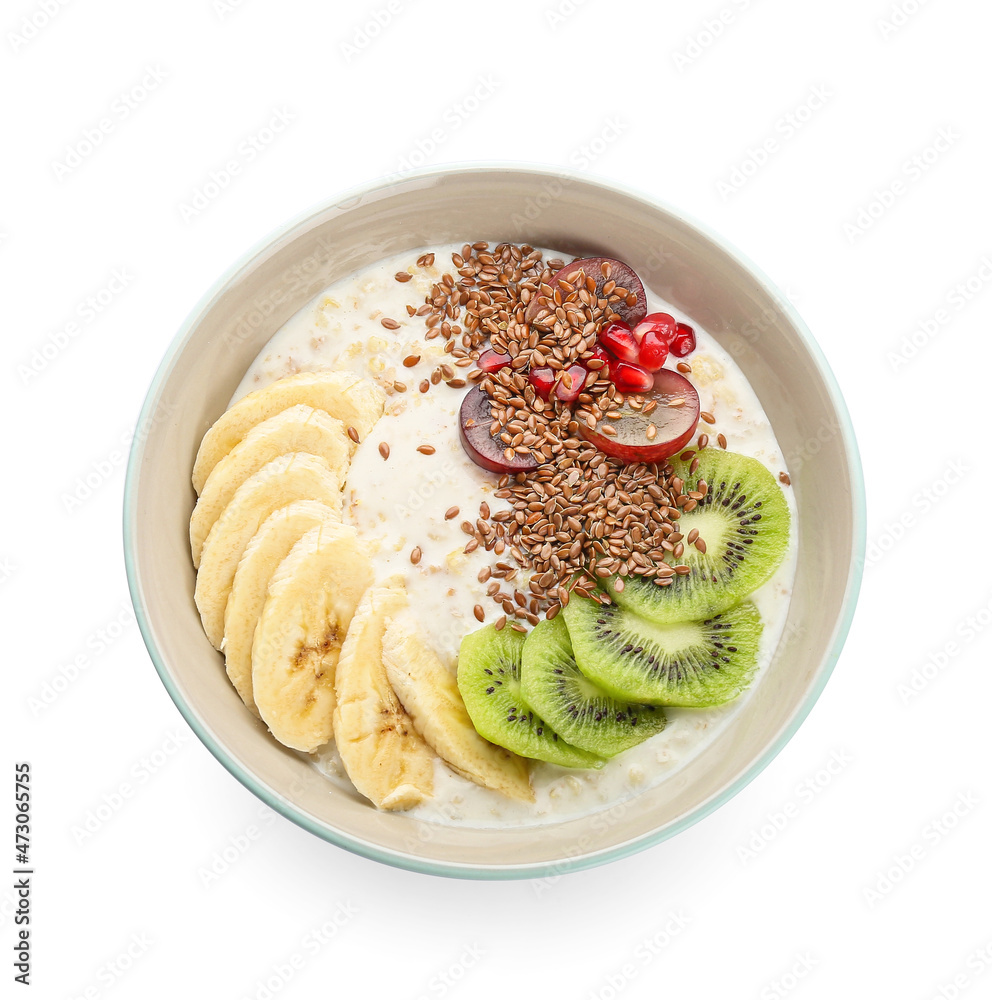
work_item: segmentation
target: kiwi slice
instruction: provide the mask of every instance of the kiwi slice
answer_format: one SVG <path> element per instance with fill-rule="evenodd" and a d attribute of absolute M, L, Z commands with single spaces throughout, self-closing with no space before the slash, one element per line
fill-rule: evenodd
<path fill-rule="evenodd" d="M 550 621 L 543 621 L 529 633 L 524 644 L 521 672 L 521 688 L 524 698 L 571 744 L 592 753 L 609 758 L 640 743 L 661 731 L 667 725 L 664 713 L 660 707 L 617 700 L 584 676 L 577 667 L 566 624 L 560 616 Z"/>
<path fill-rule="evenodd" d="M 688 489 L 694 489 L 699 480 L 705 480 L 709 489 L 696 508 L 682 514 L 678 528 L 683 537 L 684 553 L 672 563 L 689 566 L 689 574 L 669 577 L 670 583 L 662 587 L 652 580 L 632 575 L 625 578 L 622 591 L 617 589 L 615 576 L 604 584 L 614 602 L 644 617 L 664 624 L 703 618 L 730 608 L 768 580 L 783 560 L 789 544 L 790 513 L 784 493 L 770 471 L 759 460 L 717 449 L 705 449 L 695 454 L 700 461 L 696 473 L 689 472 L 689 463 L 674 459 L 671 464 Z M 707 548 L 704 554 L 686 541 L 694 527 Z"/>
<path fill-rule="evenodd" d="M 460 647 L 457 670 L 457 684 L 473 725 L 482 737 L 519 755 L 573 768 L 595 768 L 603 766 L 604 759 L 569 744 L 531 708 L 520 693 L 520 675 L 525 635 L 510 628 L 498 630 L 491 625 L 463 637 Z"/>
<path fill-rule="evenodd" d="M 759 613 L 752 603 L 746 602 L 705 619 L 665 625 L 644 618 L 618 605 L 602 605 L 592 599 L 572 598 L 564 612 L 577 666 L 583 674 L 616 698 L 670 706 L 701 707 L 722 704 L 738 696 L 750 684 L 755 672 L 762 625 Z"/>

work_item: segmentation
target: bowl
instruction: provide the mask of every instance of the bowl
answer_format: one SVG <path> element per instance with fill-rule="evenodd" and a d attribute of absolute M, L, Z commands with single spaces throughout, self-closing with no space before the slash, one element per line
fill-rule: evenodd
<path fill-rule="evenodd" d="M 848 413 L 828 366 L 802 320 L 763 274 L 726 242 L 657 200 L 603 181 L 551 169 L 507 164 L 420 171 L 351 192 L 288 224 L 251 251 L 208 291 L 178 333 L 154 379 L 142 410 L 128 466 L 124 514 L 124 541 L 130 591 L 144 641 L 166 689 L 198 737 L 233 775 L 274 810 L 325 840 L 372 859 L 420 872 L 488 879 L 555 875 L 624 857 L 686 829 L 740 791 L 779 752 L 805 718 L 828 679 L 848 631 L 860 583 L 865 531 L 862 473 Z M 396 252 L 479 238 L 525 242 L 579 255 L 603 254 L 628 261 L 647 285 L 708 330 L 732 354 L 750 381 L 772 424 L 791 470 L 797 506 L 798 566 L 785 634 L 743 709 L 712 743 L 668 779 L 601 813 L 533 828 L 506 830 L 428 824 L 401 813 L 384 813 L 323 778 L 302 757 L 278 744 L 245 708 L 202 629 L 193 598 L 195 576 L 189 553 L 188 522 L 194 499 L 189 474 L 202 434 L 222 412 L 255 355 L 283 322 L 332 281 Z"/>

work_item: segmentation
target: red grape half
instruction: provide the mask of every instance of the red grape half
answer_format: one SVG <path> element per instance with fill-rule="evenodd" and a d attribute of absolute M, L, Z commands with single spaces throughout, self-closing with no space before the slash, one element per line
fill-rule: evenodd
<path fill-rule="evenodd" d="M 663 369 L 654 376 L 654 389 L 641 397 L 647 402 L 654 401 L 658 405 L 649 413 L 631 407 L 628 399 L 620 411 L 622 415 L 618 420 L 602 419 L 594 429 L 581 422 L 579 426 L 580 434 L 602 451 L 629 464 L 660 462 L 680 452 L 692 439 L 699 421 L 700 405 L 698 395 L 691 383 L 680 374 L 669 369 Z M 614 434 L 603 433 L 604 425 L 613 429 Z"/>
<path fill-rule="evenodd" d="M 505 452 L 506 446 L 491 434 L 492 422 L 490 398 L 478 385 L 467 392 L 460 408 L 459 430 L 462 446 L 471 459 L 480 467 L 499 474 L 512 474 L 534 471 L 539 465 L 531 454 L 514 453 L 512 459 L 507 459 Z"/>
<path fill-rule="evenodd" d="M 604 295 L 604 286 L 611 281 L 617 286 L 624 288 L 633 296 L 632 305 L 623 300 L 611 303 L 611 307 L 625 323 L 632 327 L 644 317 L 647 311 L 646 297 L 643 286 L 633 269 L 621 261 L 606 257 L 591 257 L 576 260 L 560 269 L 552 278 L 549 284 L 555 289 L 564 280 L 573 285 L 581 272 L 595 281 L 597 298 L 608 297 Z M 531 300 L 525 313 L 525 319 L 528 323 L 533 322 L 543 307 L 539 294 Z M 562 289 L 563 296 L 567 296 L 567 291 Z M 610 272 L 608 278 L 604 271 Z"/>

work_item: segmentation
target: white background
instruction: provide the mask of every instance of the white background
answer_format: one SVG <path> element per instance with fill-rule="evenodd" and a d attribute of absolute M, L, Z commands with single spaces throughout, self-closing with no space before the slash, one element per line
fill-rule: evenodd
<path fill-rule="evenodd" d="M 344 5 L 305 0 L 6 2 L 0 15 L 0 89 L 4 103 L 0 242 L 4 451 L 2 561 L 5 765 L 34 763 L 34 996 L 45 997 L 380 997 L 691 997 L 990 996 L 992 979 L 981 951 L 992 939 L 989 629 L 987 414 L 992 263 L 987 5 L 975 0 L 845 0 L 825 5 L 775 0 L 478 4 L 433 0 L 366 0 Z M 869 559 L 857 618 L 835 675 L 805 725 L 777 759 L 730 803 L 679 837 L 627 860 L 548 883 L 477 884 L 410 874 L 352 856 L 269 814 L 194 738 L 159 682 L 129 614 L 120 535 L 124 447 L 151 377 L 184 316 L 218 274 L 275 226 L 347 188 L 412 165 L 487 158 L 524 159 L 583 170 L 654 193 L 725 235 L 787 291 L 819 340 L 847 397 L 860 438 L 869 489 Z M 11 981 L 12 896 L 6 876 L 0 891 L 4 984 Z M 240 170 L 195 215 L 181 211 L 230 159 Z M 114 799 L 124 783 L 132 793 L 90 834 L 87 815 Z M 66 347 L 28 376 L 23 365 L 59 337 Z M 223 852 L 237 859 L 209 885 L 203 875 Z M 96 488 L 73 504 L 77 479 L 95 475 Z M 94 148 L 87 135 L 105 118 L 109 127 Z M 338 930 L 317 947 L 315 929 Z"/>

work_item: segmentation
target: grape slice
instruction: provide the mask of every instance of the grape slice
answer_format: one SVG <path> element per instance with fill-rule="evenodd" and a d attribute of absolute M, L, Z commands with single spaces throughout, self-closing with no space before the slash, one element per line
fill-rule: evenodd
<path fill-rule="evenodd" d="M 460 440 L 464 449 L 473 462 L 485 469 L 500 474 L 511 474 L 532 472 L 539 466 L 531 454 L 514 453 L 512 459 L 508 459 L 505 452 L 506 446 L 491 434 L 492 421 L 490 397 L 478 386 L 471 389 L 465 396 L 460 408 L 459 423 Z"/>
<path fill-rule="evenodd" d="M 627 288 L 629 301 L 622 299 L 609 304 L 621 320 L 632 327 L 644 317 L 647 311 L 646 297 L 643 286 L 633 269 L 621 261 L 611 258 L 598 256 L 579 259 L 567 264 L 554 275 L 549 283 L 552 289 L 560 288 L 563 296 L 569 295 L 568 290 L 560 285 L 563 280 L 571 286 L 578 280 L 580 271 L 595 282 L 595 294 L 597 298 L 607 298 L 603 288 L 611 281 L 618 287 Z M 537 295 L 530 302 L 525 313 L 525 322 L 532 323 L 547 304 L 542 295 Z"/>
<path fill-rule="evenodd" d="M 592 429 L 584 423 L 579 423 L 579 433 L 604 453 L 628 463 L 649 463 L 662 461 L 681 451 L 692 439 L 699 420 L 700 406 L 698 395 L 691 383 L 680 374 L 669 369 L 663 369 L 654 376 L 654 389 L 642 395 L 646 405 L 639 408 L 630 407 L 629 398 L 620 409 L 621 417 L 616 420 L 603 419 Z M 643 413 L 645 406 L 652 401 L 658 404 L 647 414 Z M 608 434 L 603 432 L 604 425 L 609 427 L 616 433 Z"/>

